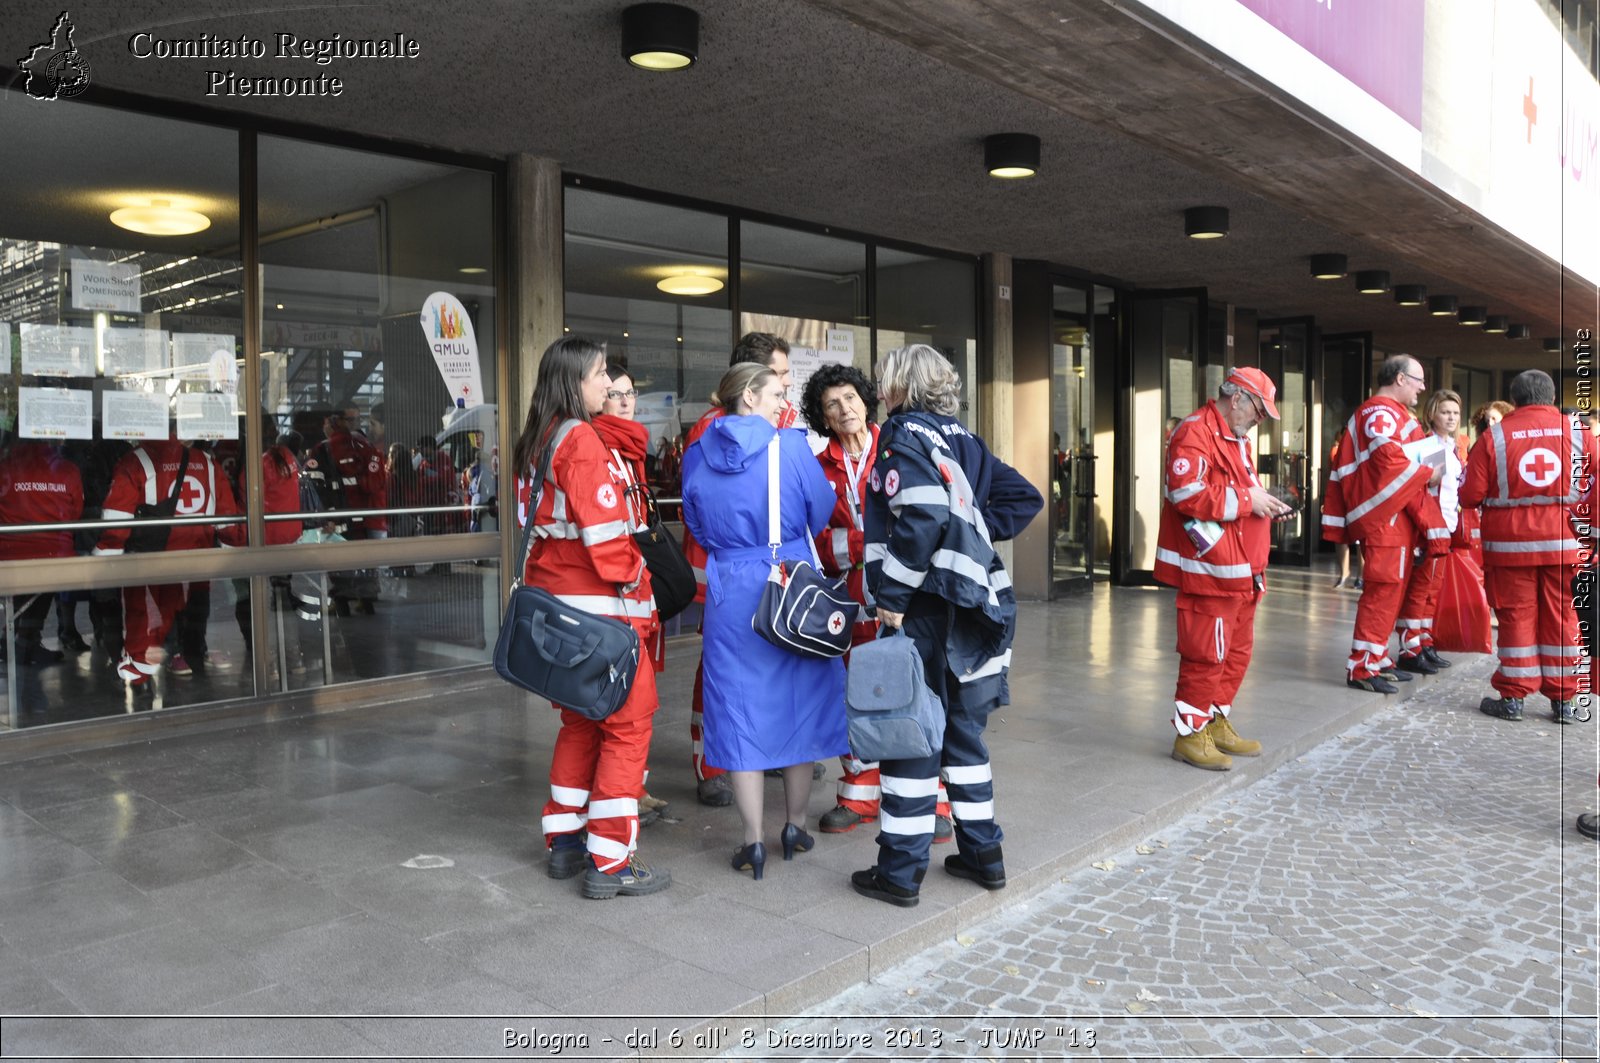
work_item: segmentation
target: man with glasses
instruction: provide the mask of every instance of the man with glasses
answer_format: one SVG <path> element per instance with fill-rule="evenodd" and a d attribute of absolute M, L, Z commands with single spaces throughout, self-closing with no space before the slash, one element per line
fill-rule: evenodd
<path fill-rule="evenodd" d="M 1218 397 L 1176 426 L 1167 445 L 1164 492 L 1154 577 L 1178 589 L 1177 649 L 1180 655 L 1173 721 L 1177 733 L 1172 758 L 1205 770 L 1231 770 L 1233 756 L 1258 756 L 1261 743 L 1241 737 L 1230 724 L 1231 705 L 1247 670 L 1253 648 L 1253 625 L 1271 545 L 1270 522 L 1290 515 L 1293 508 L 1261 486 L 1254 463 L 1249 433 L 1265 418 L 1278 419 L 1273 381 L 1258 368 L 1234 368 L 1219 388 Z"/>
<path fill-rule="evenodd" d="M 1385 694 L 1398 692 L 1397 682 L 1410 681 L 1412 676 L 1396 668 L 1387 651 L 1390 634 L 1395 630 L 1405 602 L 1427 593 L 1426 567 L 1416 564 L 1418 553 L 1448 552 L 1449 535 L 1437 498 L 1426 490 L 1441 480 L 1444 467 L 1420 461 L 1418 456 L 1432 436 L 1411 413 L 1427 384 L 1419 361 L 1406 355 L 1393 355 L 1381 365 L 1376 393 L 1358 408 L 1343 430 L 1338 451 L 1347 462 L 1331 472 L 1322 518 L 1324 536 L 1335 542 L 1361 543 L 1364 585 L 1355 620 L 1352 647 L 1347 666 L 1347 686 Z M 1419 666 L 1413 670 L 1431 672 L 1438 669 Z"/>

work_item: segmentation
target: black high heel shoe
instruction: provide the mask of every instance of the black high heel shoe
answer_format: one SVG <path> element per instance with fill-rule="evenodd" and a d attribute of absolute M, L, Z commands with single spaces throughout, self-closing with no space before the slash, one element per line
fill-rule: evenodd
<path fill-rule="evenodd" d="M 735 871 L 743 871 L 747 869 L 752 871 L 754 880 L 762 880 L 766 858 L 766 850 L 763 842 L 758 841 L 749 844 L 736 851 L 732 858 L 732 866 Z"/>
<path fill-rule="evenodd" d="M 783 851 L 783 858 L 786 862 L 792 859 L 795 852 L 808 852 L 813 848 L 815 843 L 814 838 L 800 827 L 792 823 L 786 823 L 781 834 L 780 839 Z"/>

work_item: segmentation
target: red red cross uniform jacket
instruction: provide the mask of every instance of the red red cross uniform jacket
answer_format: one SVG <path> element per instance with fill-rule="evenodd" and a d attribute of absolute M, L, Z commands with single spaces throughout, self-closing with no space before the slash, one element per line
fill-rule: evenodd
<path fill-rule="evenodd" d="M 1571 573 L 1583 558 L 1573 519 L 1586 523 L 1593 496 L 1593 478 L 1600 451 L 1594 436 L 1550 406 L 1519 407 L 1480 437 L 1471 452 L 1460 497 L 1463 506 L 1482 505 L 1481 534 L 1488 592 L 1499 622 L 1498 645 L 1499 667 L 1490 680 L 1502 697 L 1520 698 L 1539 690 L 1553 700 L 1571 700 L 1578 691 L 1579 678 L 1589 667 L 1582 659 L 1570 586 Z"/>
<path fill-rule="evenodd" d="M 1184 736 L 1204 728 L 1217 713 L 1228 715 L 1253 653 L 1253 622 L 1270 550 L 1270 520 L 1252 515 L 1250 488 L 1260 486 L 1249 439 L 1234 435 L 1215 400 L 1178 424 L 1168 442 L 1165 487 L 1154 574 L 1158 580 L 1178 588 L 1177 649 L 1180 655 L 1173 724 Z M 1199 542 L 1185 527 L 1195 522 Z"/>
<path fill-rule="evenodd" d="M 1335 542 L 1361 542 L 1374 545 L 1410 547 L 1427 544 L 1431 553 L 1447 552 L 1449 534 L 1436 500 L 1425 492 L 1432 468 L 1408 458 L 1402 445 L 1426 440 L 1429 435 L 1403 405 L 1389 397 L 1375 396 L 1363 403 L 1345 426 L 1335 450 L 1339 464 L 1332 471 L 1324 502 L 1322 521 L 1324 537 Z"/>
<path fill-rule="evenodd" d="M 76 521 L 82 517 L 84 497 L 80 470 L 45 442 L 23 441 L 14 444 L 0 461 L 0 524 L 15 525 Z M 0 535 L 0 560 L 10 560 L 70 556 L 74 553 L 72 532 L 56 531 L 7 534 Z"/>
<path fill-rule="evenodd" d="M 326 508 L 359 510 L 388 508 L 384 455 L 365 436 L 340 429 L 334 431 L 314 448 L 305 465 L 307 475 L 317 486 Z M 386 516 L 351 518 L 346 534 L 350 539 L 387 537 L 388 524 Z"/>
<path fill-rule="evenodd" d="M 534 541 L 525 569 L 525 580 L 588 612 L 624 619 L 634 626 L 644 646 L 653 641 L 658 625 L 648 571 L 638 547 L 630 536 L 625 480 L 613 475 L 610 453 L 591 424 L 572 419 L 557 428 L 548 472 L 534 518 Z M 558 836 L 587 830 L 587 850 L 599 870 L 617 874 L 626 868 L 638 838 L 638 803 L 657 702 L 655 668 L 641 664 L 624 705 L 605 720 L 595 721 L 563 708 L 551 766 L 551 798 L 543 809 L 543 829 L 548 845 Z"/>
<path fill-rule="evenodd" d="M 613 476 L 627 484 L 623 494 L 631 531 L 639 531 L 647 526 L 649 516 L 644 492 L 649 488 L 644 459 L 648 451 L 649 429 L 643 424 L 612 415 L 596 415 L 591 423 L 611 455 L 609 465 Z M 657 672 L 664 671 L 664 636 L 659 624 L 656 637 L 645 647 Z"/>

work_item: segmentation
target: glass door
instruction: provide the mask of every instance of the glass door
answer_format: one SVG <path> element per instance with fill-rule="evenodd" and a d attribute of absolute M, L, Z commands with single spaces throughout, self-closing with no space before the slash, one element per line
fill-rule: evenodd
<path fill-rule="evenodd" d="M 1314 377 L 1310 371 L 1315 327 L 1310 318 L 1261 321 L 1259 333 L 1259 366 L 1278 386 L 1279 421 L 1265 420 L 1256 428 L 1257 467 L 1263 486 L 1296 507 L 1291 518 L 1273 523 L 1270 563 L 1309 566 L 1314 545 L 1320 539 L 1319 525 L 1311 519 L 1317 515 L 1311 497 L 1311 485 L 1316 482 L 1314 470 L 1318 458 L 1309 451 L 1312 400 L 1309 383 Z"/>
<path fill-rule="evenodd" d="M 1088 590 L 1092 585 L 1095 563 L 1096 513 L 1095 394 L 1093 364 L 1094 319 L 1089 286 L 1059 282 L 1052 285 L 1051 344 L 1051 462 L 1050 515 L 1052 538 L 1052 576 L 1056 591 Z"/>
<path fill-rule="evenodd" d="M 1331 455 L 1340 433 L 1366 396 L 1373 373 L 1372 336 L 1370 332 L 1323 334 L 1317 348 L 1321 355 L 1321 367 L 1314 377 L 1320 390 L 1313 411 L 1317 419 L 1312 438 L 1318 440 L 1314 455 L 1317 470 L 1312 481 L 1320 488 L 1312 501 L 1312 528 L 1320 528 L 1320 502 L 1326 495 L 1327 479 L 1332 470 Z M 1333 550 L 1332 544 L 1320 542 L 1313 549 Z"/>

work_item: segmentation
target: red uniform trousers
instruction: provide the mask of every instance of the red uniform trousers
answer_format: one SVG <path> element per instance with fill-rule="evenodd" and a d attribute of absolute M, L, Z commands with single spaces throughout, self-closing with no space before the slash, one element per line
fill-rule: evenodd
<path fill-rule="evenodd" d="M 1177 649 L 1180 659 L 1175 695 L 1174 725 L 1182 736 L 1203 729 L 1218 711 L 1227 717 L 1249 665 L 1253 649 L 1253 627 L 1260 591 L 1246 596 L 1197 595 L 1179 591 L 1177 598 Z"/>
<path fill-rule="evenodd" d="M 553 847 L 557 837 L 587 830 L 587 850 L 599 870 L 614 874 L 625 870 L 638 841 L 638 795 L 648 754 L 654 715 L 658 705 L 655 670 L 647 659 L 641 662 L 624 705 L 605 720 L 593 721 L 568 709 L 561 708 L 562 725 L 555 742 L 550 774 L 552 796 L 543 809 L 542 827 L 547 846 Z M 643 643 L 652 637 L 655 619 L 631 621 Z"/>
<path fill-rule="evenodd" d="M 692 690 L 692 702 L 690 722 L 692 761 L 696 779 L 701 781 L 725 774 L 725 770 L 709 765 L 705 760 L 703 752 L 703 663 L 697 663 L 696 671 Z"/>
<path fill-rule="evenodd" d="M 160 658 L 153 662 L 149 660 L 149 650 L 161 648 L 173 623 L 187 601 L 189 584 L 185 583 L 123 587 L 123 602 L 124 641 L 123 654 L 118 666 L 118 677 L 137 684 L 145 682 L 159 671 Z"/>
<path fill-rule="evenodd" d="M 1432 631 L 1436 604 L 1443 577 L 1445 555 L 1422 557 L 1415 560 L 1412 574 L 1407 583 L 1395 629 L 1400 639 L 1400 655 L 1402 659 L 1418 656 L 1422 650 L 1433 645 Z"/>
<path fill-rule="evenodd" d="M 1362 543 L 1364 586 L 1355 617 L 1351 653 L 1346 667 L 1353 679 L 1366 679 L 1390 668 L 1394 663 L 1387 652 L 1390 635 L 1397 629 L 1405 604 L 1423 601 L 1423 584 L 1432 577 L 1424 575 L 1431 567 L 1414 563 L 1412 546 L 1381 546 Z"/>
<path fill-rule="evenodd" d="M 1589 667 L 1582 657 L 1577 618 L 1572 601 L 1570 583 L 1572 569 L 1565 565 L 1495 566 L 1486 571 L 1486 580 L 1498 623 L 1498 667 L 1490 683 L 1503 698 L 1523 698 L 1538 691 L 1553 701 L 1571 701 L 1579 694 L 1580 683 L 1587 691 L 1588 681 L 1580 679 Z"/>

